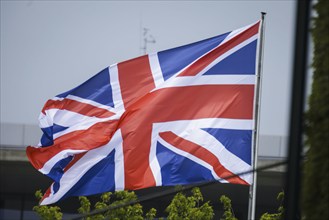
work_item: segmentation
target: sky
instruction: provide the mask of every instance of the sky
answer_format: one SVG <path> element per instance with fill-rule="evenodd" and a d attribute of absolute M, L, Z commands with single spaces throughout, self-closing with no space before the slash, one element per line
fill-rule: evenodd
<path fill-rule="evenodd" d="M 38 124 L 38 116 L 44 104 L 47 100 L 80 84 L 109 65 L 142 55 L 144 28 L 148 29 L 146 35 L 150 39 L 155 39 L 155 43 L 147 44 L 147 53 L 159 51 L 183 45 L 218 35 L 250 24 L 260 19 L 262 11 L 267 12 L 265 23 L 265 34 L 261 97 L 260 128 L 260 134 L 286 136 L 288 131 L 294 38 L 295 26 L 295 12 L 296 2 L 286 0 L 260 1 L 107 1 L 1 1 L 1 33 L 0 44 L 1 52 L 0 123 L 30 124 Z"/>

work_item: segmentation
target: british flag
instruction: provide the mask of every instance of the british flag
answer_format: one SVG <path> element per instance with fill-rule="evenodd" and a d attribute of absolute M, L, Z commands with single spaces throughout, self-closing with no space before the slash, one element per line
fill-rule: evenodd
<path fill-rule="evenodd" d="M 52 178 L 54 182 L 45 194 L 41 204 L 51 204 L 70 196 L 90 195 L 110 191 L 127 189 L 132 190 L 156 186 L 164 186 L 195 183 L 216 180 L 222 182 L 241 184 L 252 184 L 252 174 L 234 175 L 251 169 L 252 158 L 251 153 L 253 127 L 256 61 L 260 25 L 260 21 L 243 28 L 191 44 L 143 56 L 109 66 L 79 86 L 48 100 L 43 108 L 39 118 L 39 123 L 43 133 L 39 146 L 27 146 L 27 155 L 32 165 L 42 173 Z M 233 175 L 233 178 L 225 178 Z"/>

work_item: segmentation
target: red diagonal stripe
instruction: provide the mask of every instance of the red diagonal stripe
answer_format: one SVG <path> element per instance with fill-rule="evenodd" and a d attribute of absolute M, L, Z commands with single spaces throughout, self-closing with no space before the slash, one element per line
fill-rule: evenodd
<path fill-rule="evenodd" d="M 64 172 L 65 172 L 69 169 L 79 160 L 81 159 L 79 158 L 81 158 L 88 152 L 82 152 L 84 153 L 80 153 L 75 155 L 74 156 L 73 160 L 70 161 L 68 165 L 64 168 Z"/>
<path fill-rule="evenodd" d="M 46 191 L 43 196 L 41 200 L 40 202 L 39 200 L 39 204 L 46 198 L 50 196 L 51 192 L 51 190 L 52 184 Z"/>
<path fill-rule="evenodd" d="M 103 118 L 110 117 L 114 115 L 114 113 L 105 109 L 101 108 L 88 104 L 73 100 L 69 99 L 64 99 L 62 100 L 48 100 L 43 109 L 42 110 L 43 113 L 46 114 L 45 111 L 49 109 L 55 109 L 66 110 L 78 113 L 86 116 Z"/>
<path fill-rule="evenodd" d="M 26 150 L 27 155 L 32 165 L 37 169 L 41 169 L 47 161 L 60 152 L 67 149 L 78 150 L 90 150 L 104 145 L 109 142 L 114 133 L 117 126 L 117 121 L 109 121 L 97 123 L 89 128 L 85 130 L 80 130 L 69 133 L 62 136 L 54 140 L 54 145 L 47 147 L 40 148 L 36 148 L 29 146 Z"/>
<path fill-rule="evenodd" d="M 174 132 L 163 132 L 159 134 L 160 137 L 168 143 L 172 145 L 172 146 L 188 153 L 204 161 L 213 167 L 214 170 L 218 177 L 225 179 L 230 183 L 239 184 L 249 185 L 248 183 L 224 167 L 218 159 L 213 153 L 199 145 L 196 144 L 192 142 L 182 138 L 173 133 Z"/>
<path fill-rule="evenodd" d="M 231 49 L 244 41 L 258 33 L 259 27 L 259 22 L 254 25 L 242 33 L 226 42 L 215 49 L 204 56 L 202 57 L 190 66 L 181 73 L 180 72 L 179 76 L 195 76 L 212 62 L 220 56 L 222 55 Z"/>

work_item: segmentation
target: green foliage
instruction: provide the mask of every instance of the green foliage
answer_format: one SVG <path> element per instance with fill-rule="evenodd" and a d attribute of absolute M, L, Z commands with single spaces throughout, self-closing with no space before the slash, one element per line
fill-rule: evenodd
<path fill-rule="evenodd" d="M 80 204 L 80 208 L 78 209 L 78 213 L 82 214 L 86 214 L 90 213 L 90 210 L 91 204 L 88 198 L 84 196 L 80 196 L 79 198 Z M 85 220 L 89 220 L 92 218 L 88 217 L 86 218 L 83 219 Z"/>
<path fill-rule="evenodd" d="M 329 0 L 318 0 L 314 8 L 316 11 L 316 16 L 313 21 L 313 26 L 312 33 L 314 45 L 313 72 L 313 78 L 312 91 L 309 100 L 309 109 L 306 114 L 306 131 L 308 151 L 307 152 L 304 172 L 302 202 L 302 213 L 305 219 L 329 219 L 329 214 L 328 210 L 329 202 L 329 191 L 328 187 L 329 183 L 329 140 L 328 136 L 329 132 L 329 107 L 328 103 L 329 97 L 329 15 L 328 11 L 329 5 Z"/>
<path fill-rule="evenodd" d="M 209 202 L 204 203 L 201 205 L 203 201 L 203 197 L 201 192 L 199 188 L 198 189 L 197 187 L 192 189 L 192 194 L 191 196 L 187 196 L 181 192 L 179 192 L 175 195 L 173 199 L 169 205 L 166 209 L 166 211 L 168 214 L 168 219 L 171 220 L 197 220 L 201 219 L 205 220 L 212 219 L 214 215 L 213 209 L 211 205 L 209 205 Z"/>
<path fill-rule="evenodd" d="M 267 213 L 265 213 L 261 216 L 260 220 L 280 220 L 284 219 L 284 209 L 283 205 L 284 199 L 284 192 L 280 192 L 277 197 L 277 199 L 280 203 L 280 205 L 278 209 L 278 212 L 276 213 L 271 214 Z"/>
<path fill-rule="evenodd" d="M 87 215 L 94 211 L 101 210 L 108 210 L 99 214 L 91 215 L 88 217 L 82 219 L 86 220 L 99 220 L 108 219 L 119 220 L 123 219 L 130 220 L 141 220 L 145 219 L 151 220 L 156 217 L 156 209 L 152 208 L 144 217 L 142 207 L 139 203 L 135 203 L 130 205 L 125 205 L 138 199 L 134 192 L 122 191 L 118 191 L 114 193 L 108 192 L 102 194 L 99 201 L 94 204 L 94 210 L 91 210 L 91 202 L 87 197 L 83 196 L 79 196 L 80 206 L 78 209 L 78 213 Z M 33 210 L 44 220 L 61 220 L 63 215 L 58 206 L 34 206 Z M 40 201 L 43 195 L 39 189 L 35 194 L 36 198 Z"/>
<path fill-rule="evenodd" d="M 132 205 L 120 206 L 137 200 L 137 196 L 134 192 L 122 191 L 118 191 L 114 193 L 109 192 L 102 194 L 99 201 L 94 205 L 94 210 L 99 210 L 110 209 L 107 211 L 103 212 L 100 214 L 93 215 L 93 216 L 86 219 L 87 220 L 91 219 L 95 220 L 110 219 L 118 220 L 123 219 L 140 220 L 144 220 L 142 206 L 138 203 Z M 78 211 L 85 214 L 89 213 L 90 207 L 90 201 L 85 197 L 80 197 L 81 206 Z"/>
<path fill-rule="evenodd" d="M 33 209 L 41 218 L 41 219 L 48 220 L 61 220 L 63 215 L 59 207 L 57 206 L 34 206 Z M 43 195 L 41 192 L 41 190 L 39 190 L 35 192 L 35 196 L 39 202 L 42 199 Z"/>
<path fill-rule="evenodd" d="M 152 208 L 146 213 L 145 218 L 146 216 L 146 220 L 151 220 L 155 218 L 156 216 L 156 214 L 157 210 L 153 208 Z"/>
<path fill-rule="evenodd" d="M 223 216 L 224 218 L 219 219 L 221 220 L 238 220 L 235 216 L 232 208 L 231 201 L 229 198 L 224 195 L 223 194 L 220 198 L 220 202 L 223 204 L 224 210 Z"/>
<path fill-rule="evenodd" d="M 78 212 L 82 214 L 86 214 L 90 212 L 91 203 L 90 202 L 87 197 L 83 196 L 81 196 L 79 197 L 80 205 L 81 205 L 79 209 L 78 208 Z"/>
<path fill-rule="evenodd" d="M 156 218 L 157 209 L 151 208 L 144 217 L 142 207 L 139 203 L 134 203 L 137 201 L 137 197 L 134 192 L 122 191 L 118 191 L 114 193 L 109 192 L 104 193 L 100 196 L 100 200 L 95 203 L 93 211 L 90 200 L 84 196 L 79 196 L 80 206 L 78 209 L 78 213 L 90 216 L 83 218 L 85 220 L 101 220 L 108 219 L 119 220 L 123 219 L 128 220 L 151 220 Z M 196 187 L 191 190 L 191 196 L 187 196 L 181 192 L 177 193 L 165 211 L 168 213 L 167 219 L 172 220 L 209 220 L 214 218 L 214 212 L 212 207 L 208 202 L 204 202 L 203 196 L 199 188 Z M 58 220 L 62 219 L 63 214 L 58 206 L 34 206 L 33 210 L 44 220 Z M 224 209 L 223 217 L 219 220 L 238 220 L 235 216 L 232 208 L 231 201 L 229 198 L 224 195 L 220 197 L 220 201 L 223 205 Z M 284 212 L 283 205 L 284 193 L 282 192 L 278 194 L 277 200 L 281 203 L 278 209 L 278 213 L 272 214 L 265 213 L 261 218 L 261 220 L 281 220 Z M 40 201 L 43 195 L 39 189 L 35 194 L 36 198 Z M 90 215 L 90 213 L 100 211 L 99 214 Z"/>

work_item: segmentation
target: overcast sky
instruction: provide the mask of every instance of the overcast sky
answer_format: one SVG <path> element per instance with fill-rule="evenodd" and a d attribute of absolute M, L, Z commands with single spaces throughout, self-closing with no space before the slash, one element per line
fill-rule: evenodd
<path fill-rule="evenodd" d="M 267 12 L 265 34 L 263 80 L 261 100 L 261 110 L 260 133 L 274 135 L 286 135 L 289 118 L 290 97 L 292 68 L 292 54 L 295 26 L 295 1 L 183 1 L 49 1 L 1 1 L 1 123 L 38 124 L 37 118 L 42 107 L 46 100 L 58 94 L 68 90 L 80 84 L 104 68 L 112 64 L 142 55 L 143 37 L 143 28 L 149 28 L 148 34 L 155 38 L 156 43 L 148 44 L 147 52 L 159 51 L 201 40 L 233 30 L 259 20 L 261 11 Z"/>

